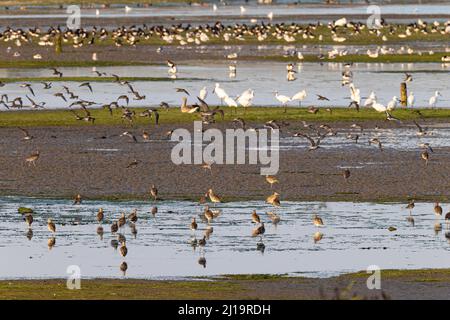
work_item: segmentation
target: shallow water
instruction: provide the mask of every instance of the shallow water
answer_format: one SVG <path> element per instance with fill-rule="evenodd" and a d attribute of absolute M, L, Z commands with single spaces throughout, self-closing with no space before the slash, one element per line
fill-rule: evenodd
<path fill-rule="evenodd" d="M 172 106 L 179 106 L 183 95 L 174 91 L 181 86 L 191 92 L 190 103 L 195 103 L 195 96 L 204 85 L 208 88 L 209 94 L 206 101 L 214 106 L 220 104 L 220 100 L 211 92 L 216 82 L 220 84 L 230 96 L 234 97 L 251 87 L 256 93 L 252 105 L 265 106 L 281 105 L 274 97 L 274 91 L 278 90 L 281 95 L 292 96 L 299 91 L 306 89 L 308 95 L 303 102 L 303 106 L 311 105 L 324 106 L 347 106 L 350 102 L 350 92 L 348 87 L 341 84 L 344 67 L 342 63 L 326 63 L 322 65 L 315 63 L 302 63 L 297 66 L 297 81 L 286 81 L 286 63 L 276 62 L 238 62 L 236 77 L 230 79 L 227 64 L 207 62 L 201 65 L 193 63 L 179 66 L 178 77 L 190 79 L 174 81 L 133 82 L 133 86 L 142 94 L 146 95 L 146 100 L 134 101 L 130 95 L 130 106 L 157 106 L 162 101 L 166 101 Z M 400 83 L 404 78 L 404 72 L 412 73 L 414 79 L 408 86 L 409 90 L 414 92 L 416 99 L 416 106 L 427 107 L 429 99 L 437 89 L 443 96 L 439 98 L 438 107 L 450 107 L 450 70 L 448 66 L 436 63 L 398 63 L 394 64 L 376 63 L 356 63 L 352 68 L 356 87 L 360 88 L 363 99 L 372 91 L 376 93 L 380 103 L 387 104 L 394 96 L 399 96 Z M 51 90 L 43 90 L 43 85 L 38 83 L 32 84 L 36 94 L 35 102 L 46 102 L 46 108 L 64 108 L 69 105 L 52 95 L 57 92 L 61 92 L 61 86 L 66 85 L 83 99 L 96 102 L 100 104 L 109 103 L 121 94 L 127 94 L 128 88 L 114 83 L 91 83 L 95 93 L 91 94 L 87 88 L 79 88 L 79 82 L 55 82 Z M 166 66 L 145 66 L 131 67 L 110 67 L 98 68 L 99 71 L 132 77 L 168 77 Z M 51 71 L 46 69 L 0 69 L 0 78 L 26 77 L 51 77 Z M 7 83 L 0 91 L 13 97 L 20 96 L 24 98 L 24 102 L 29 103 L 25 96 L 30 94 L 26 88 L 21 88 L 19 83 Z M 59 68 L 67 76 L 95 76 L 91 68 Z M 317 101 L 316 93 L 327 96 L 331 101 Z M 297 106 L 298 102 L 292 102 L 289 106 Z"/>
<path fill-rule="evenodd" d="M 394 268 L 407 269 L 448 267 L 450 246 L 445 237 L 445 222 L 441 219 L 443 231 L 434 232 L 435 219 L 432 204 L 417 204 L 413 212 L 415 227 L 405 220 L 408 214 L 404 204 L 387 204 L 332 202 L 282 202 L 282 207 L 274 209 L 260 201 L 228 203 L 217 205 L 223 213 L 211 223 L 214 229 L 204 250 L 193 248 L 189 242 L 192 236 L 189 226 L 190 219 L 201 212 L 201 207 L 196 203 L 176 201 L 160 201 L 156 204 L 159 209 L 155 220 L 149 212 L 154 203 L 148 202 L 114 202 L 86 201 L 80 206 L 72 206 L 68 200 L 57 200 L 13 197 L 2 197 L 0 201 L 0 254 L 5 258 L 0 260 L 0 278 L 36 278 L 65 277 L 68 265 L 80 265 L 82 277 L 123 277 L 118 266 L 125 260 L 128 264 L 127 278 L 175 278 L 224 274 L 261 273 L 279 274 L 286 273 L 316 277 L 322 277 L 366 269 L 370 265 L 378 265 L 381 269 Z M 112 219 L 117 219 L 121 211 L 129 212 L 133 209 L 138 209 L 137 235 L 135 239 L 127 226 L 123 232 L 127 240 L 128 254 L 124 259 L 109 243 L 117 237 L 110 233 L 109 224 Z M 257 250 L 257 244 L 260 240 L 251 236 L 253 227 L 250 217 L 252 209 L 256 209 L 266 223 L 266 231 L 263 241 L 266 250 Z M 35 209 L 32 240 L 26 238 L 27 228 L 17 210 L 20 205 Z M 95 213 L 100 206 L 105 210 L 107 222 L 104 226 L 105 233 L 102 240 L 96 233 Z M 46 219 L 52 217 L 57 225 L 56 244 L 50 251 L 47 246 L 47 240 L 51 235 L 46 226 Z M 319 213 L 325 225 L 320 231 L 323 235 L 322 239 L 315 243 L 312 235 L 319 230 L 311 223 L 313 213 Z M 271 224 L 263 212 L 274 211 L 281 216 L 281 222 L 276 226 Z M 199 239 L 207 225 L 199 220 L 199 227 L 196 234 Z M 199 265 L 198 260 L 200 256 L 206 257 L 206 267 Z M 391 225 L 399 229 L 393 232 L 386 230 Z M 444 212 L 450 207 L 445 203 Z"/>

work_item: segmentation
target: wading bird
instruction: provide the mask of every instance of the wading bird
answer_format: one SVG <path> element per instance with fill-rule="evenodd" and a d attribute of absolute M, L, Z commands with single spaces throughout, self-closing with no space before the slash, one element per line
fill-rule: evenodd
<path fill-rule="evenodd" d="M 31 165 L 36 166 L 36 162 L 39 158 L 40 156 L 40 152 L 38 151 L 36 151 L 25 159 L 26 163 L 28 163 L 28 165 Z"/>

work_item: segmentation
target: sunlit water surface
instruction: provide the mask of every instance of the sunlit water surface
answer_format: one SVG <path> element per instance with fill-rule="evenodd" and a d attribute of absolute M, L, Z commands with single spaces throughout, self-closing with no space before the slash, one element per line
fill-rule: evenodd
<path fill-rule="evenodd" d="M 27 88 L 20 87 L 22 82 L 9 83 L 0 89 L 0 93 L 6 93 L 12 98 L 19 96 L 23 98 L 25 105 L 31 105 L 25 96 L 28 95 L 37 102 L 46 102 L 45 108 L 66 108 L 72 101 L 66 103 L 60 98 L 53 96 L 57 92 L 62 92 L 62 85 L 68 86 L 80 99 L 97 102 L 97 106 L 115 100 L 119 95 L 128 94 L 130 98 L 130 106 L 157 106 L 162 100 L 177 108 L 181 104 L 182 93 L 176 93 L 175 88 L 184 88 L 191 92 L 188 103 L 197 103 L 195 97 L 201 88 L 206 86 L 209 93 L 206 101 L 213 105 L 220 105 L 220 100 L 212 93 L 215 83 L 219 83 L 231 97 L 235 98 L 250 87 L 255 93 L 252 105 L 263 106 L 282 106 L 274 97 L 274 91 L 278 90 L 280 95 L 292 96 L 303 89 L 307 90 L 307 96 L 303 102 L 303 106 L 311 105 L 324 106 L 347 106 L 350 102 L 350 91 L 348 86 L 342 86 L 342 71 L 346 68 L 340 63 L 326 63 L 322 65 L 315 63 L 303 63 L 296 66 L 296 80 L 288 82 L 286 78 L 286 63 L 276 62 L 238 62 L 236 77 L 230 78 L 227 63 L 206 62 L 202 64 L 193 63 L 179 66 L 177 77 L 181 80 L 173 81 L 135 81 L 131 84 L 142 95 L 147 97 L 143 100 L 135 101 L 127 86 L 109 82 L 92 82 L 93 94 L 85 87 L 80 87 L 78 82 L 54 82 L 52 89 L 44 90 L 41 83 L 32 83 L 36 95 L 34 98 Z M 393 64 L 373 63 L 357 63 L 352 68 L 354 85 L 361 90 L 362 102 L 373 90 L 377 95 L 378 101 L 385 105 L 395 96 L 399 97 L 400 83 L 407 72 L 413 74 L 413 81 L 408 84 L 408 90 L 414 92 L 416 99 L 415 105 L 419 107 L 428 107 L 428 101 L 437 89 L 441 93 L 437 105 L 439 107 L 450 107 L 450 66 L 437 63 L 397 63 Z M 160 77 L 168 80 L 167 66 L 129 66 L 127 67 L 103 67 L 96 70 L 110 74 L 117 74 L 123 77 Z M 47 69 L 16 69 L 0 69 L 0 78 L 37 77 L 52 77 L 52 71 Z M 97 77 L 91 68 L 60 68 L 65 77 Z M 331 101 L 318 101 L 316 94 L 327 96 Z M 285 51 L 294 50 L 295 46 L 280 46 Z M 298 102 L 290 102 L 289 106 L 299 106 Z M 230 52 L 224 51 L 224 55 Z M 6 110 L 2 106 L 0 110 Z"/>

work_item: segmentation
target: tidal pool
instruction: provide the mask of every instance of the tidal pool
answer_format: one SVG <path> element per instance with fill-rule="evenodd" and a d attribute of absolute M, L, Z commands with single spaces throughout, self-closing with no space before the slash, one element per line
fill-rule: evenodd
<path fill-rule="evenodd" d="M 324 277 L 353 271 L 364 270 L 372 264 L 384 269 L 444 268 L 450 263 L 450 236 L 444 219 L 435 217 L 432 203 L 417 203 L 412 213 L 414 224 L 407 220 L 409 213 L 404 204 L 394 203 L 385 204 L 338 202 L 282 202 L 282 207 L 274 209 L 260 201 L 220 203 L 214 207 L 222 212 L 211 224 L 213 230 L 204 249 L 192 246 L 190 242 L 194 235 L 189 228 L 191 218 L 196 216 L 199 226 L 195 236 L 201 238 L 207 225 L 198 217 L 203 207 L 196 203 L 184 201 L 138 201 L 121 202 L 85 201 L 76 207 L 68 200 L 59 200 L 17 197 L 1 197 L 0 202 L 0 263 L 0 279 L 51 278 L 66 277 L 68 265 L 80 266 L 82 278 L 102 277 L 121 278 L 120 264 L 125 260 L 129 266 L 125 277 L 164 279 L 227 274 L 289 274 L 313 277 Z M 128 213 L 137 209 L 139 218 L 136 224 L 137 234 L 133 236 L 128 225 L 122 230 L 128 249 L 128 255 L 124 258 L 111 245 L 111 240 L 117 240 L 117 235 L 111 234 L 109 226 L 112 220 L 116 220 L 122 211 Z M 260 244 L 260 237 L 252 237 L 251 211 L 256 209 L 265 223 L 266 231 L 262 239 L 264 250 Z M 35 212 L 31 238 L 28 228 L 17 210 L 19 206 L 31 207 Z M 50 250 L 47 241 L 52 235 L 47 229 L 47 218 L 52 218 L 57 226 L 56 243 Z M 96 212 L 101 206 L 105 212 L 104 233 L 101 238 L 97 233 Z M 275 212 L 282 218 L 278 225 L 273 225 L 265 214 L 269 210 Z M 312 225 L 312 218 L 315 213 L 322 217 L 325 226 L 320 229 Z M 153 206 L 159 207 L 155 218 L 150 212 Z M 205 266 L 198 263 L 201 256 L 207 260 Z M 443 204 L 444 214 L 450 208 L 450 204 Z M 396 227 L 396 231 L 388 231 L 388 227 Z"/>

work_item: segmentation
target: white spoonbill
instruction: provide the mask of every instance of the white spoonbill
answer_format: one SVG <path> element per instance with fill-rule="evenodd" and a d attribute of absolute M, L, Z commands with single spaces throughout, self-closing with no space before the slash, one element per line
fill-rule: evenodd
<path fill-rule="evenodd" d="M 199 98 L 203 100 L 205 100 L 207 96 L 208 92 L 207 93 L 207 89 L 208 88 L 204 87 L 200 90 L 199 94 Z"/>
<path fill-rule="evenodd" d="M 278 92 L 279 91 L 275 91 L 275 98 L 281 103 L 284 108 L 284 112 L 286 113 L 286 107 L 287 103 L 291 101 L 291 98 L 287 96 L 283 95 L 279 95 Z"/>
<path fill-rule="evenodd" d="M 225 91 L 224 89 L 220 88 L 220 86 L 218 82 L 217 84 L 216 82 L 215 87 L 213 90 L 213 94 L 214 92 L 221 101 L 221 103 L 222 105 L 224 100 L 227 96 L 228 98 L 228 94 Z"/>
<path fill-rule="evenodd" d="M 412 90 L 408 96 L 407 101 L 407 105 L 412 108 L 414 107 L 415 99 L 414 92 L 413 94 Z"/>
<path fill-rule="evenodd" d="M 250 106 L 254 97 L 254 90 L 250 89 L 246 89 L 239 97 L 238 95 L 237 102 L 238 104 L 245 108 Z M 245 112 L 245 109 L 244 110 Z"/>
<path fill-rule="evenodd" d="M 232 107 L 237 108 L 238 106 L 238 105 L 234 99 L 228 96 L 227 95 L 224 99 L 225 104 L 229 107 Z M 236 112 L 236 109 L 235 110 Z"/>
<path fill-rule="evenodd" d="M 377 97 L 376 99 L 376 94 L 372 91 L 369 96 L 365 101 L 364 105 L 365 107 L 369 107 L 373 105 L 376 101 Z"/>
<path fill-rule="evenodd" d="M 387 104 L 387 111 L 391 111 L 395 109 L 399 100 L 398 99 L 395 95 L 390 102 Z"/>
<path fill-rule="evenodd" d="M 351 97 L 352 102 L 356 102 L 359 106 L 361 102 L 360 89 L 356 88 L 352 82 L 349 87 L 350 87 L 350 91 Z"/>
<path fill-rule="evenodd" d="M 438 101 L 438 96 L 442 96 L 439 91 L 435 91 L 434 97 L 433 95 L 429 100 L 429 105 L 431 108 L 435 108 Z"/>
<path fill-rule="evenodd" d="M 347 20 L 344 16 L 344 18 L 341 18 L 337 20 L 333 23 L 335 25 L 333 26 L 340 27 L 346 26 L 347 22 Z"/>
<path fill-rule="evenodd" d="M 371 105 L 377 112 L 386 112 L 387 110 L 387 108 L 383 105 L 379 103 L 374 100 Z"/>
<path fill-rule="evenodd" d="M 301 102 L 305 99 L 307 95 L 306 90 L 301 90 L 303 91 L 300 91 L 293 96 L 292 95 L 291 101 L 295 101 L 295 100 L 299 101 L 299 106 L 301 106 Z"/>

